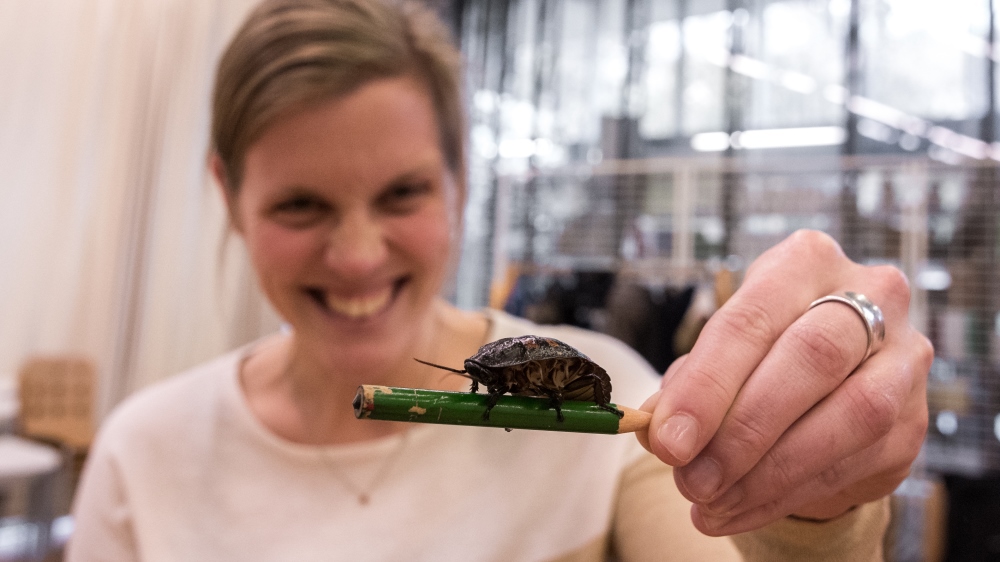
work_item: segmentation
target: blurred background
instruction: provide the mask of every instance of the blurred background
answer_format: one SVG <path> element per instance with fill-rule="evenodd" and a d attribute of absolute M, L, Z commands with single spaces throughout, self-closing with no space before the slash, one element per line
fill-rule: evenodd
<path fill-rule="evenodd" d="M 894 264 L 908 274 L 912 287 L 911 318 L 937 348 L 929 389 L 931 428 L 914 473 L 896 492 L 887 554 L 891 560 L 1000 560 L 1000 185 L 998 181 L 997 1 L 981 0 L 440 0 L 432 3 L 453 27 L 466 57 L 471 185 L 461 262 L 448 296 L 465 308 L 498 307 L 543 323 L 569 323 L 609 333 L 637 348 L 659 371 L 690 347 L 704 322 L 739 285 L 744 268 L 764 250 L 800 227 L 830 232 L 856 262 Z M 259 294 L 239 241 L 227 239 L 223 204 L 206 171 L 209 97 L 215 60 L 254 0 L 2 0 L 0 15 L 0 560 L 58 558 L 59 546 L 71 532 L 68 499 L 95 428 L 109 409 L 135 390 L 276 329 L 279 322 Z"/>

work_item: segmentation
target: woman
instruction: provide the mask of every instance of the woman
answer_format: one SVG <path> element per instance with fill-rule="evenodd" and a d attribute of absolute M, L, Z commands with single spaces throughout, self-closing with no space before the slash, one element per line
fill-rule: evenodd
<path fill-rule="evenodd" d="M 416 7 L 372 0 L 273 0 L 260 5 L 237 34 L 220 63 L 215 90 L 212 169 L 225 195 L 234 229 L 246 243 L 261 287 L 291 328 L 133 395 L 107 420 L 88 463 L 75 507 L 77 529 L 68 549 L 68 560 L 604 560 L 610 548 L 625 560 L 719 560 L 747 558 L 800 560 L 831 555 L 847 560 L 877 559 L 885 523 L 885 496 L 900 482 L 917 452 L 927 420 L 922 398 L 931 352 L 926 340 L 906 324 L 907 288 L 897 271 L 853 265 L 824 234 L 799 233 L 763 256 L 748 272 L 744 288 L 712 319 L 692 353 L 670 367 L 661 393 L 648 366 L 621 344 L 599 335 L 564 327 L 541 327 L 495 312 L 470 313 L 456 309 L 438 297 L 456 251 L 465 188 L 463 130 L 457 56 L 440 24 Z M 639 439 L 656 457 L 625 437 L 397 424 L 355 420 L 350 402 L 360 383 L 463 391 L 469 382 L 412 360 L 457 366 L 487 341 L 527 333 L 547 334 L 577 346 L 612 374 L 616 403 L 643 405 L 655 415 L 650 430 Z M 808 306 L 814 299 L 845 289 L 862 290 L 885 309 L 885 346 L 865 362 L 869 342 L 855 312 L 846 306 Z M 735 540 L 709 537 L 744 532 Z"/>

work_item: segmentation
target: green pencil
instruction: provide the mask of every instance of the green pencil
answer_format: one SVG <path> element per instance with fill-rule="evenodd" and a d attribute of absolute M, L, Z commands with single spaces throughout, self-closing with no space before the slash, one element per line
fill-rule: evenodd
<path fill-rule="evenodd" d="M 486 405 L 487 395 L 467 392 L 451 392 L 369 385 L 361 385 L 353 402 L 355 414 L 358 419 L 366 419 L 504 428 L 611 434 L 635 432 L 647 428 L 651 417 L 649 413 L 621 406 L 615 406 L 625 413 L 621 419 L 615 414 L 599 407 L 592 402 L 564 401 L 561 406 L 564 420 L 559 422 L 548 398 L 503 395 L 491 411 L 489 421 L 482 418 Z"/>

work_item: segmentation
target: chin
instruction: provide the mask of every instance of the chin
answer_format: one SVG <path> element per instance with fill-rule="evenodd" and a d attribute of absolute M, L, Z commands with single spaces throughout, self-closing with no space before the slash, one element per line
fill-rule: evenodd
<path fill-rule="evenodd" d="M 405 310 L 389 309 L 375 316 L 361 320 L 355 319 L 330 322 L 311 332 L 314 336 L 308 344 L 320 360 L 333 371 L 355 373 L 360 372 L 383 373 L 390 369 L 399 369 L 415 353 L 420 354 L 418 339 L 425 332 L 424 323 L 420 321 L 421 316 Z"/>

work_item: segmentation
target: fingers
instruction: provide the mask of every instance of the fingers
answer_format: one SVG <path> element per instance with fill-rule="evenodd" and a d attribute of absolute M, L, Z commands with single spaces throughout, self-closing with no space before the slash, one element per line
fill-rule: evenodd
<path fill-rule="evenodd" d="M 742 387 L 715 434 L 693 462 L 675 471 L 676 482 L 683 494 L 693 502 L 710 503 L 755 466 L 761 458 L 796 421 L 840 386 L 862 361 L 868 342 L 866 326 L 852 307 L 832 301 L 808 310 L 785 330 Z M 892 298 L 892 293 L 904 279 L 895 270 L 873 271 L 885 278 L 879 287 L 873 287 L 873 298 L 889 302 L 893 316 L 905 318 L 906 310 L 900 308 L 907 299 Z M 894 327 L 894 334 L 910 329 L 906 326 Z"/>
<path fill-rule="evenodd" d="M 872 358 L 833 393 L 794 424 L 746 475 L 713 501 L 699 506 L 694 513 L 695 524 L 707 534 L 729 534 L 755 528 L 793 512 L 809 517 L 824 518 L 839 514 L 851 506 L 870 501 L 889 493 L 903 480 L 922 443 L 927 423 L 926 400 L 926 374 L 934 352 L 923 335 L 911 331 L 908 348 L 917 350 L 915 354 L 888 353 L 878 361 Z"/>
<path fill-rule="evenodd" d="M 903 477 L 919 449 L 926 426 L 926 376 L 934 353 L 926 339 L 908 325 L 909 288 L 904 275 L 890 266 L 863 267 L 848 260 L 829 236 L 801 231 L 763 255 L 749 269 L 742 288 L 707 323 L 692 352 L 669 368 L 660 392 L 642 406 L 654 414 L 648 433 L 636 437 L 665 463 L 676 465 L 675 478 L 681 493 L 696 504 L 692 515 L 701 530 L 709 534 L 726 534 L 754 528 L 793 512 L 818 517 L 837 515 L 853 505 L 890 493 Z M 868 344 L 866 324 L 851 307 L 835 301 L 807 309 L 818 298 L 847 290 L 864 294 L 884 311 L 886 336 L 883 346 L 859 367 Z"/>
<path fill-rule="evenodd" d="M 815 467 L 809 476 L 794 484 L 773 484 L 784 486 L 781 493 L 758 498 L 752 497 L 762 484 L 749 477 L 740 489 L 750 492 L 746 503 L 754 502 L 753 507 L 725 512 L 714 511 L 711 506 L 695 505 L 692 520 L 703 533 L 715 536 L 728 535 L 755 529 L 792 514 L 811 519 L 823 520 L 833 518 L 857 506 L 883 497 L 896 488 L 906 477 L 921 440 L 914 441 L 915 432 L 894 431 L 853 455 L 822 467 Z"/>
<path fill-rule="evenodd" d="M 800 317 L 814 298 L 836 291 L 843 276 L 861 267 L 848 261 L 834 241 L 822 233 L 800 232 L 768 251 L 752 265 L 741 288 L 708 322 L 684 365 L 665 383 L 650 426 L 649 443 L 653 452 L 664 462 L 676 466 L 686 465 L 702 450 L 719 428 L 740 390 L 787 327 Z"/>
<path fill-rule="evenodd" d="M 658 401 L 662 390 L 655 393 L 646 400 L 639 408 L 640 411 L 644 411 L 652 413 L 654 410 L 655 405 Z M 649 441 L 648 432 L 640 431 L 636 431 L 634 434 L 641 445 L 644 448 L 652 454 L 652 450 Z"/>
<path fill-rule="evenodd" d="M 688 355 L 682 355 L 673 362 L 668 368 L 661 381 L 661 388 L 683 364 Z M 661 394 L 661 389 L 645 400 L 639 409 L 651 413 L 653 412 Z M 636 431 L 635 435 L 641 445 L 648 451 L 653 453 L 649 442 L 648 432 L 640 431 Z"/>
<path fill-rule="evenodd" d="M 682 367 L 688 356 L 689 355 L 685 354 L 673 361 L 665 373 L 661 381 L 661 388 L 667 384 L 672 378 L 675 373 Z"/>
<path fill-rule="evenodd" d="M 761 527 L 797 511 L 797 507 L 820 494 L 829 502 L 835 504 L 831 510 L 798 514 L 809 519 L 823 520 L 833 518 L 848 511 L 852 508 L 884 496 L 886 490 L 894 489 L 907 476 L 909 464 L 899 466 L 898 470 L 890 474 L 883 472 L 864 478 L 866 472 L 864 467 L 882 463 L 895 455 L 890 439 L 886 438 L 876 446 L 859 453 L 776 498 L 772 501 L 742 512 L 728 515 L 717 515 L 704 506 L 696 505 L 692 507 L 692 522 L 702 532 L 711 536 L 722 536 L 745 532 Z M 839 478 L 849 478 L 871 492 L 866 494 L 856 492 L 856 487 L 845 488 Z M 837 474 L 836 482 L 827 475 Z"/>
<path fill-rule="evenodd" d="M 857 315 L 847 305 L 817 307 L 808 311 L 779 337 L 772 350 L 762 361 L 742 388 L 716 434 L 692 463 L 677 470 L 675 474 L 679 488 L 691 501 L 710 502 L 750 470 L 792 424 L 839 386 L 860 363 L 867 343 L 866 333 L 857 326 Z"/>

